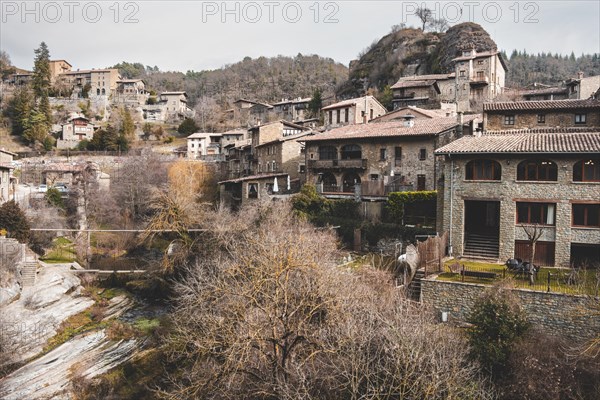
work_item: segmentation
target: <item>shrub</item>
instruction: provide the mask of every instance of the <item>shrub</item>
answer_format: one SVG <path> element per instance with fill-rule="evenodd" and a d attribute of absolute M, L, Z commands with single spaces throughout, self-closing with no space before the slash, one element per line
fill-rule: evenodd
<path fill-rule="evenodd" d="M 529 326 L 524 313 L 521 309 L 512 292 L 509 290 L 498 287 L 494 287 L 477 300 L 467 320 L 473 326 L 467 331 L 471 347 L 471 356 L 479 361 L 484 369 L 494 378 L 500 376 L 504 371 L 514 343 L 526 332 Z"/>

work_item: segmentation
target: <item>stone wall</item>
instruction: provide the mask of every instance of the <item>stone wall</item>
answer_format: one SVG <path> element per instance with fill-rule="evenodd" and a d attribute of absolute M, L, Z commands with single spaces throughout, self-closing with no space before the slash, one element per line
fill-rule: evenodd
<path fill-rule="evenodd" d="M 579 296 L 540 292 L 521 289 L 513 289 L 523 307 L 529 321 L 537 328 L 541 329 L 550 334 L 576 340 L 585 340 L 595 336 L 600 330 L 600 318 L 589 310 L 589 302 L 595 300 Z M 421 281 L 421 290 L 422 302 L 432 307 L 439 312 L 449 312 L 449 320 L 465 321 L 475 302 L 484 292 L 486 287 L 482 285 L 463 283 L 439 281 L 427 279 Z"/>
<path fill-rule="evenodd" d="M 484 117 L 484 129 L 492 131 L 510 129 L 552 128 L 559 126 L 562 127 L 595 127 L 600 126 L 600 114 L 595 110 L 580 109 L 582 110 L 576 110 L 559 112 L 555 111 L 550 112 L 541 110 L 539 111 L 530 111 L 522 112 L 514 111 L 488 112 Z M 586 114 L 586 124 L 575 124 L 575 114 Z M 515 116 L 513 125 L 504 125 L 504 118 L 507 114 Z M 542 123 L 538 123 L 538 115 L 544 115 L 545 121 Z"/>
<path fill-rule="evenodd" d="M 558 165 L 558 180 L 551 182 L 539 182 L 517 181 L 517 165 L 525 158 L 512 158 L 496 159 L 501 165 L 501 181 L 478 181 L 465 179 L 465 164 L 474 158 L 455 158 L 445 164 L 443 193 L 438 195 L 443 198 L 444 209 L 443 224 L 438 231 L 450 230 L 453 255 L 458 256 L 463 255 L 465 212 L 465 200 L 496 201 L 500 202 L 499 259 L 503 261 L 514 256 L 515 240 L 524 240 L 523 230 L 516 222 L 516 202 L 535 202 L 556 204 L 555 217 L 555 225 L 544 229 L 545 240 L 555 241 L 555 266 L 569 266 L 571 243 L 599 244 L 600 228 L 588 228 L 578 229 L 572 227 L 572 203 L 584 202 L 597 202 L 600 197 L 600 182 L 573 182 L 573 165 L 582 158 L 553 156 L 548 157 Z"/>

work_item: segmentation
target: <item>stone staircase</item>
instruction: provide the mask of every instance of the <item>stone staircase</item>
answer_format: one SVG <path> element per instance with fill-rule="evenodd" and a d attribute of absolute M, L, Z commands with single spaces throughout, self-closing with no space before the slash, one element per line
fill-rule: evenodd
<path fill-rule="evenodd" d="M 422 269 L 417 270 L 413 279 L 409 285 L 408 290 L 408 298 L 415 301 L 420 302 L 421 298 L 421 280 L 425 278 L 425 271 Z"/>
<path fill-rule="evenodd" d="M 37 270 L 38 265 L 37 261 L 26 261 L 21 268 L 21 283 L 23 288 L 27 287 L 31 287 L 35 285 Z"/>
<path fill-rule="evenodd" d="M 463 257 L 468 257 L 488 259 L 498 259 L 499 255 L 499 241 L 497 235 L 490 235 L 470 233 L 466 235 L 465 246 L 463 253 Z"/>

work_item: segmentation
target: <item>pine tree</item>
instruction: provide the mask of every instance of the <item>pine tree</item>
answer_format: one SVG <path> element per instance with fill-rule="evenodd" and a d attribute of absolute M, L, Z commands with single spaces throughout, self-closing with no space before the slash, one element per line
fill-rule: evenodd
<path fill-rule="evenodd" d="M 15 238 L 20 242 L 25 243 L 28 241 L 30 232 L 30 226 L 27 217 L 14 200 L 6 202 L 0 206 L 0 230 L 4 229 L 8 232 L 8 237 Z"/>
<path fill-rule="evenodd" d="M 120 134 L 125 137 L 127 141 L 131 141 L 134 139 L 135 131 L 135 125 L 132 117 L 129 111 L 126 107 L 121 108 L 121 113 L 122 121 L 121 130 Z"/>
<path fill-rule="evenodd" d="M 33 101 L 30 90 L 27 86 L 21 86 L 16 89 L 13 98 L 10 100 L 7 112 L 12 124 L 12 133 L 16 135 L 23 136 L 25 129 L 25 123 L 29 120 Z"/>
<path fill-rule="evenodd" d="M 41 42 L 40 47 L 34 50 L 35 55 L 32 84 L 37 108 L 46 116 L 46 120 L 49 124 L 51 120 L 51 111 L 48 97 L 51 83 L 50 64 L 50 56 L 48 48 L 45 42 Z"/>
<path fill-rule="evenodd" d="M 320 88 L 316 88 L 313 93 L 312 97 L 308 105 L 308 108 L 311 114 L 314 118 L 318 118 L 320 114 L 320 111 L 322 107 L 322 93 Z"/>

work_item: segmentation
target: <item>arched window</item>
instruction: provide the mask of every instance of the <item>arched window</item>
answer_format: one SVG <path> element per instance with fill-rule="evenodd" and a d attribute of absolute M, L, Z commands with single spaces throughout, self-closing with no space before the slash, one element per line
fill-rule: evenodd
<path fill-rule="evenodd" d="M 337 159 L 337 151 L 336 147 L 332 146 L 319 146 L 319 159 L 322 160 L 333 160 Z"/>
<path fill-rule="evenodd" d="M 346 193 L 353 193 L 355 190 L 356 185 L 360 185 L 361 183 L 360 177 L 354 172 L 347 172 L 343 177 L 343 184 L 342 191 Z"/>
<path fill-rule="evenodd" d="M 322 175 L 320 175 L 320 181 L 323 185 L 323 192 L 338 192 L 338 188 L 337 181 L 335 177 L 332 173 L 328 172 L 327 172 Z"/>
<path fill-rule="evenodd" d="M 586 159 L 579 161 L 574 165 L 573 170 L 573 181 L 586 182 L 600 182 L 600 158 L 593 158 L 591 159 Z"/>
<path fill-rule="evenodd" d="M 466 167 L 465 178 L 467 180 L 501 180 L 501 167 L 499 163 L 493 160 L 485 159 L 479 160 L 473 160 L 467 163 Z"/>
<path fill-rule="evenodd" d="M 102 95 L 105 95 L 106 94 L 105 89 L 106 88 L 102 88 Z"/>
<path fill-rule="evenodd" d="M 357 145 L 353 144 L 349 145 L 346 145 L 342 147 L 341 152 L 341 158 L 344 159 L 361 159 L 362 157 L 361 147 Z"/>
<path fill-rule="evenodd" d="M 557 181 L 557 173 L 558 169 L 555 162 L 548 160 L 524 160 L 517 165 L 517 181 Z"/>

